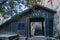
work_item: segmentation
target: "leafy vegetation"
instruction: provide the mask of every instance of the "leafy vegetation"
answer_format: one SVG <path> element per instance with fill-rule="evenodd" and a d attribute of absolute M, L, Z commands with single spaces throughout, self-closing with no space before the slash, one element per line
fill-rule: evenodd
<path fill-rule="evenodd" d="M 12 18 L 14 22 L 15 21 L 19 21 L 20 19 L 20 15 L 18 15 L 20 14 L 16 15 Z"/>
<path fill-rule="evenodd" d="M 0 4 L 0 13 L 3 17 L 4 13 L 2 6 L 7 0 L 3 0 Z"/>
<path fill-rule="evenodd" d="M 0 13 L 3 17 L 4 13 L 3 8 L 2 9 L 2 4 L 0 4 Z"/>
<path fill-rule="evenodd" d="M 12 0 L 11 1 L 9 4 L 11 8 L 14 4 L 14 1 Z"/>
<path fill-rule="evenodd" d="M 38 1 L 39 2 L 42 0 L 27 0 L 29 7 L 32 7 L 30 8 L 34 11 L 35 9 L 34 5 L 36 5 Z"/>
<path fill-rule="evenodd" d="M 34 12 L 35 10 L 35 5 L 38 3 L 36 2 L 40 2 L 40 0 L 27 0 L 29 6 Z M 13 21 L 17 21 L 20 20 L 20 15 L 17 15 L 11 19 L 15 20 Z M 13 2 L 10 3 L 13 5 Z"/>
<path fill-rule="evenodd" d="M 27 0 L 29 6 L 31 7 L 31 9 L 34 11 L 35 10 L 35 6 L 33 6 L 37 4 L 37 2 L 40 2 L 40 0 Z M 14 4 L 14 0 L 12 0 L 9 2 L 9 5 L 10 5 L 11 9 L 12 10 Z M 0 13 L 3 15 L 4 15 L 4 12 L 2 7 L 2 4 L 0 4 Z M 19 20 L 20 19 L 20 15 L 17 15 L 15 17 L 13 17 L 13 20 Z M 3 2 L 5 3 L 6 1 Z M 12 12 L 12 11 L 11 11 Z"/>

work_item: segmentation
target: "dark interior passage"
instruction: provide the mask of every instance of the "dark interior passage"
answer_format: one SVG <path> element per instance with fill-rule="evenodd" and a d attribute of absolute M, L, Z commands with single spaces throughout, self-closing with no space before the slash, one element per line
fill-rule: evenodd
<path fill-rule="evenodd" d="M 44 26 L 43 27 L 44 23 L 43 23 L 44 22 L 44 18 L 30 18 L 30 24 L 33 24 L 33 25 L 30 25 L 31 29 L 30 29 L 32 32 L 29 33 L 32 35 L 32 33 L 35 33 L 33 35 L 44 35 Z M 32 30 L 32 29 L 34 29 Z M 33 31 L 34 30 L 34 31 Z"/>

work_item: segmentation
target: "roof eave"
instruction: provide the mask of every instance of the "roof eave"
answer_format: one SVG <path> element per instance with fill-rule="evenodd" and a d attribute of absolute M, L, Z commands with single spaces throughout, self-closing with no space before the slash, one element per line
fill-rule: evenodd
<path fill-rule="evenodd" d="M 36 4 L 38 5 L 34 5 L 36 6 L 36 10 L 40 10 L 40 9 L 50 12 L 54 14 L 55 13 L 57 13 L 57 11 L 47 7 L 40 5 Z"/>

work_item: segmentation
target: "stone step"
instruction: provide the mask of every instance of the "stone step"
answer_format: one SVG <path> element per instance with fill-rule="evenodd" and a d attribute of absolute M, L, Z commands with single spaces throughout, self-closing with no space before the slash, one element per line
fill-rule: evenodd
<path fill-rule="evenodd" d="M 28 37 L 27 40 L 60 40 L 52 37 L 40 36 L 35 36 L 31 37 Z M 19 40 L 26 40 L 26 37 L 20 37 Z"/>
<path fill-rule="evenodd" d="M 28 40 L 60 40 L 52 37 L 51 37 L 39 36 L 36 36 L 28 38 Z"/>
<path fill-rule="evenodd" d="M 46 40 L 46 37 L 44 36 L 35 36 L 33 37 L 27 39 L 29 40 Z"/>

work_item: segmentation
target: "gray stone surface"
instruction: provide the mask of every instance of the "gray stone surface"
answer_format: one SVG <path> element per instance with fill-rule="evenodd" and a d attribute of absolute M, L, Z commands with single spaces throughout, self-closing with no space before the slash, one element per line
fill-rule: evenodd
<path fill-rule="evenodd" d="M 40 36 L 36 36 L 28 38 L 28 40 L 59 40 L 59 39 L 52 37 Z"/>
<path fill-rule="evenodd" d="M 35 36 L 33 37 L 27 39 L 29 40 L 46 40 L 46 37 L 44 36 Z"/>
<path fill-rule="evenodd" d="M 26 40 L 26 37 L 19 37 L 19 40 Z"/>
<path fill-rule="evenodd" d="M 59 34 L 60 36 L 60 18 L 59 14 L 55 14 L 54 17 L 54 37 L 58 36 Z"/>

